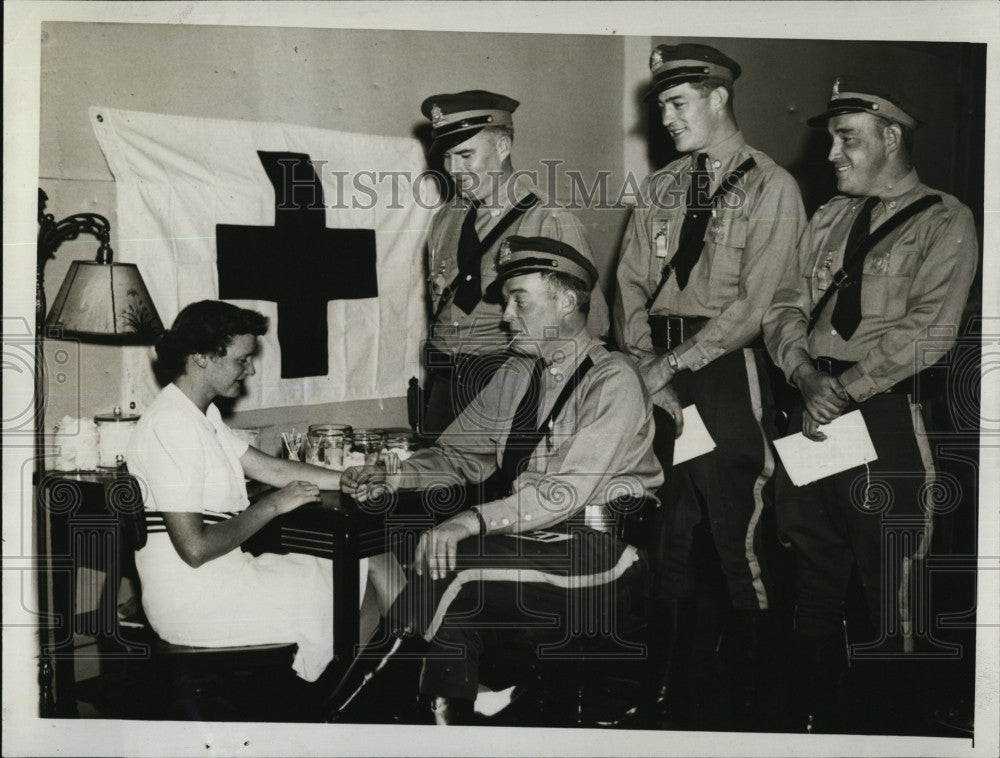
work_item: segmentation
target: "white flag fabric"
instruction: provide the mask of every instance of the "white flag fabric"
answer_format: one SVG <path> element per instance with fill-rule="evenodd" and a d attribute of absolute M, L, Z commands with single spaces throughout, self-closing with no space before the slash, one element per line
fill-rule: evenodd
<path fill-rule="evenodd" d="M 137 263 L 164 324 L 169 326 L 182 306 L 201 299 L 223 299 L 264 313 L 272 321 L 256 361 L 257 375 L 246 379 L 246 393 L 235 410 L 304 405 L 404 395 L 408 377 L 419 374 L 419 346 L 426 333 L 423 249 L 431 218 L 440 201 L 436 183 L 426 174 L 423 148 L 416 139 L 363 135 L 287 124 L 206 119 L 91 107 L 91 122 L 116 182 L 118 219 L 115 248 L 118 260 Z M 144 406 L 158 390 L 147 349 L 127 349 L 126 382 Z"/>

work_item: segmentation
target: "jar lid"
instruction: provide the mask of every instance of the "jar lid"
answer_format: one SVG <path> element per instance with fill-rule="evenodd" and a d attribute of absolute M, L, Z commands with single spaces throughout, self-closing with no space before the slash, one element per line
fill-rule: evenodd
<path fill-rule="evenodd" d="M 94 416 L 94 419 L 97 424 L 112 422 L 112 423 L 123 422 L 136 422 L 140 419 L 140 415 L 124 415 L 119 412 L 117 413 L 98 414 Z"/>
<path fill-rule="evenodd" d="M 352 434 L 353 430 L 351 426 L 339 424 L 313 424 L 308 427 L 308 434 L 316 436 L 335 436 L 339 435 L 344 436 Z"/>

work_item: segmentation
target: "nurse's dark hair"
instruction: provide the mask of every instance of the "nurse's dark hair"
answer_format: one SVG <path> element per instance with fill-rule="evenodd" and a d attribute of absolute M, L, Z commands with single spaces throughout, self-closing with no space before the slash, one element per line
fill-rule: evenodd
<path fill-rule="evenodd" d="M 202 300 L 188 305 L 179 312 L 170 329 L 163 332 L 156 346 L 158 361 L 158 370 L 174 378 L 184 373 L 187 357 L 196 354 L 224 356 L 228 347 L 236 336 L 247 334 L 262 336 L 268 329 L 268 318 L 256 311 L 240 308 L 228 303 L 212 300 Z"/>

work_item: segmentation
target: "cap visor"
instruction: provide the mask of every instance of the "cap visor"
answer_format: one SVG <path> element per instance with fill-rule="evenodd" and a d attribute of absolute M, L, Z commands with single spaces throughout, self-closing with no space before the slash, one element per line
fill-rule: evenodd
<path fill-rule="evenodd" d="M 832 108 L 825 112 L 810 118 L 805 123 L 811 127 L 824 127 L 831 117 L 849 113 L 872 113 L 872 112 L 861 108 L 853 107 L 841 107 L 837 108 Z"/>
<path fill-rule="evenodd" d="M 684 83 L 694 82 L 707 78 L 706 74 L 685 74 L 656 82 L 650 85 L 643 99 L 648 102 L 655 100 L 660 93 L 666 90 Z"/>
<path fill-rule="evenodd" d="M 430 154 L 435 156 L 470 139 L 481 131 L 484 127 L 475 127 L 448 134 L 434 140 L 430 147 Z"/>

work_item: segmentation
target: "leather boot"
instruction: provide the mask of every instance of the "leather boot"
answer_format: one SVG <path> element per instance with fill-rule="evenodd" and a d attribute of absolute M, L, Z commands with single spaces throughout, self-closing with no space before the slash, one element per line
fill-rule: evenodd
<path fill-rule="evenodd" d="M 688 662 L 696 620 L 696 610 L 694 600 L 690 598 L 666 601 L 660 604 L 654 617 L 651 639 L 659 649 L 659 656 L 655 663 L 658 675 L 654 696 L 657 728 L 669 729 L 682 727 L 685 721 L 684 707 L 689 700 Z"/>
<path fill-rule="evenodd" d="M 457 698 L 438 697 L 431 698 L 430 705 L 435 725 L 469 725 L 473 722 L 474 705 L 473 701 Z"/>
<path fill-rule="evenodd" d="M 773 684 L 775 676 L 775 654 L 777 635 L 775 618 L 771 611 L 755 611 L 736 609 L 730 624 L 728 641 L 725 647 L 725 658 L 730 678 L 735 721 L 734 726 L 738 731 L 775 731 L 775 694 Z"/>
<path fill-rule="evenodd" d="M 801 706 L 798 730 L 808 733 L 832 733 L 842 731 L 843 726 L 838 711 L 839 696 L 846 665 L 846 653 L 844 639 L 840 634 L 813 637 L 797 634 L 795 640 L 796 667 L 798 675 L 798 700 Z"/>

